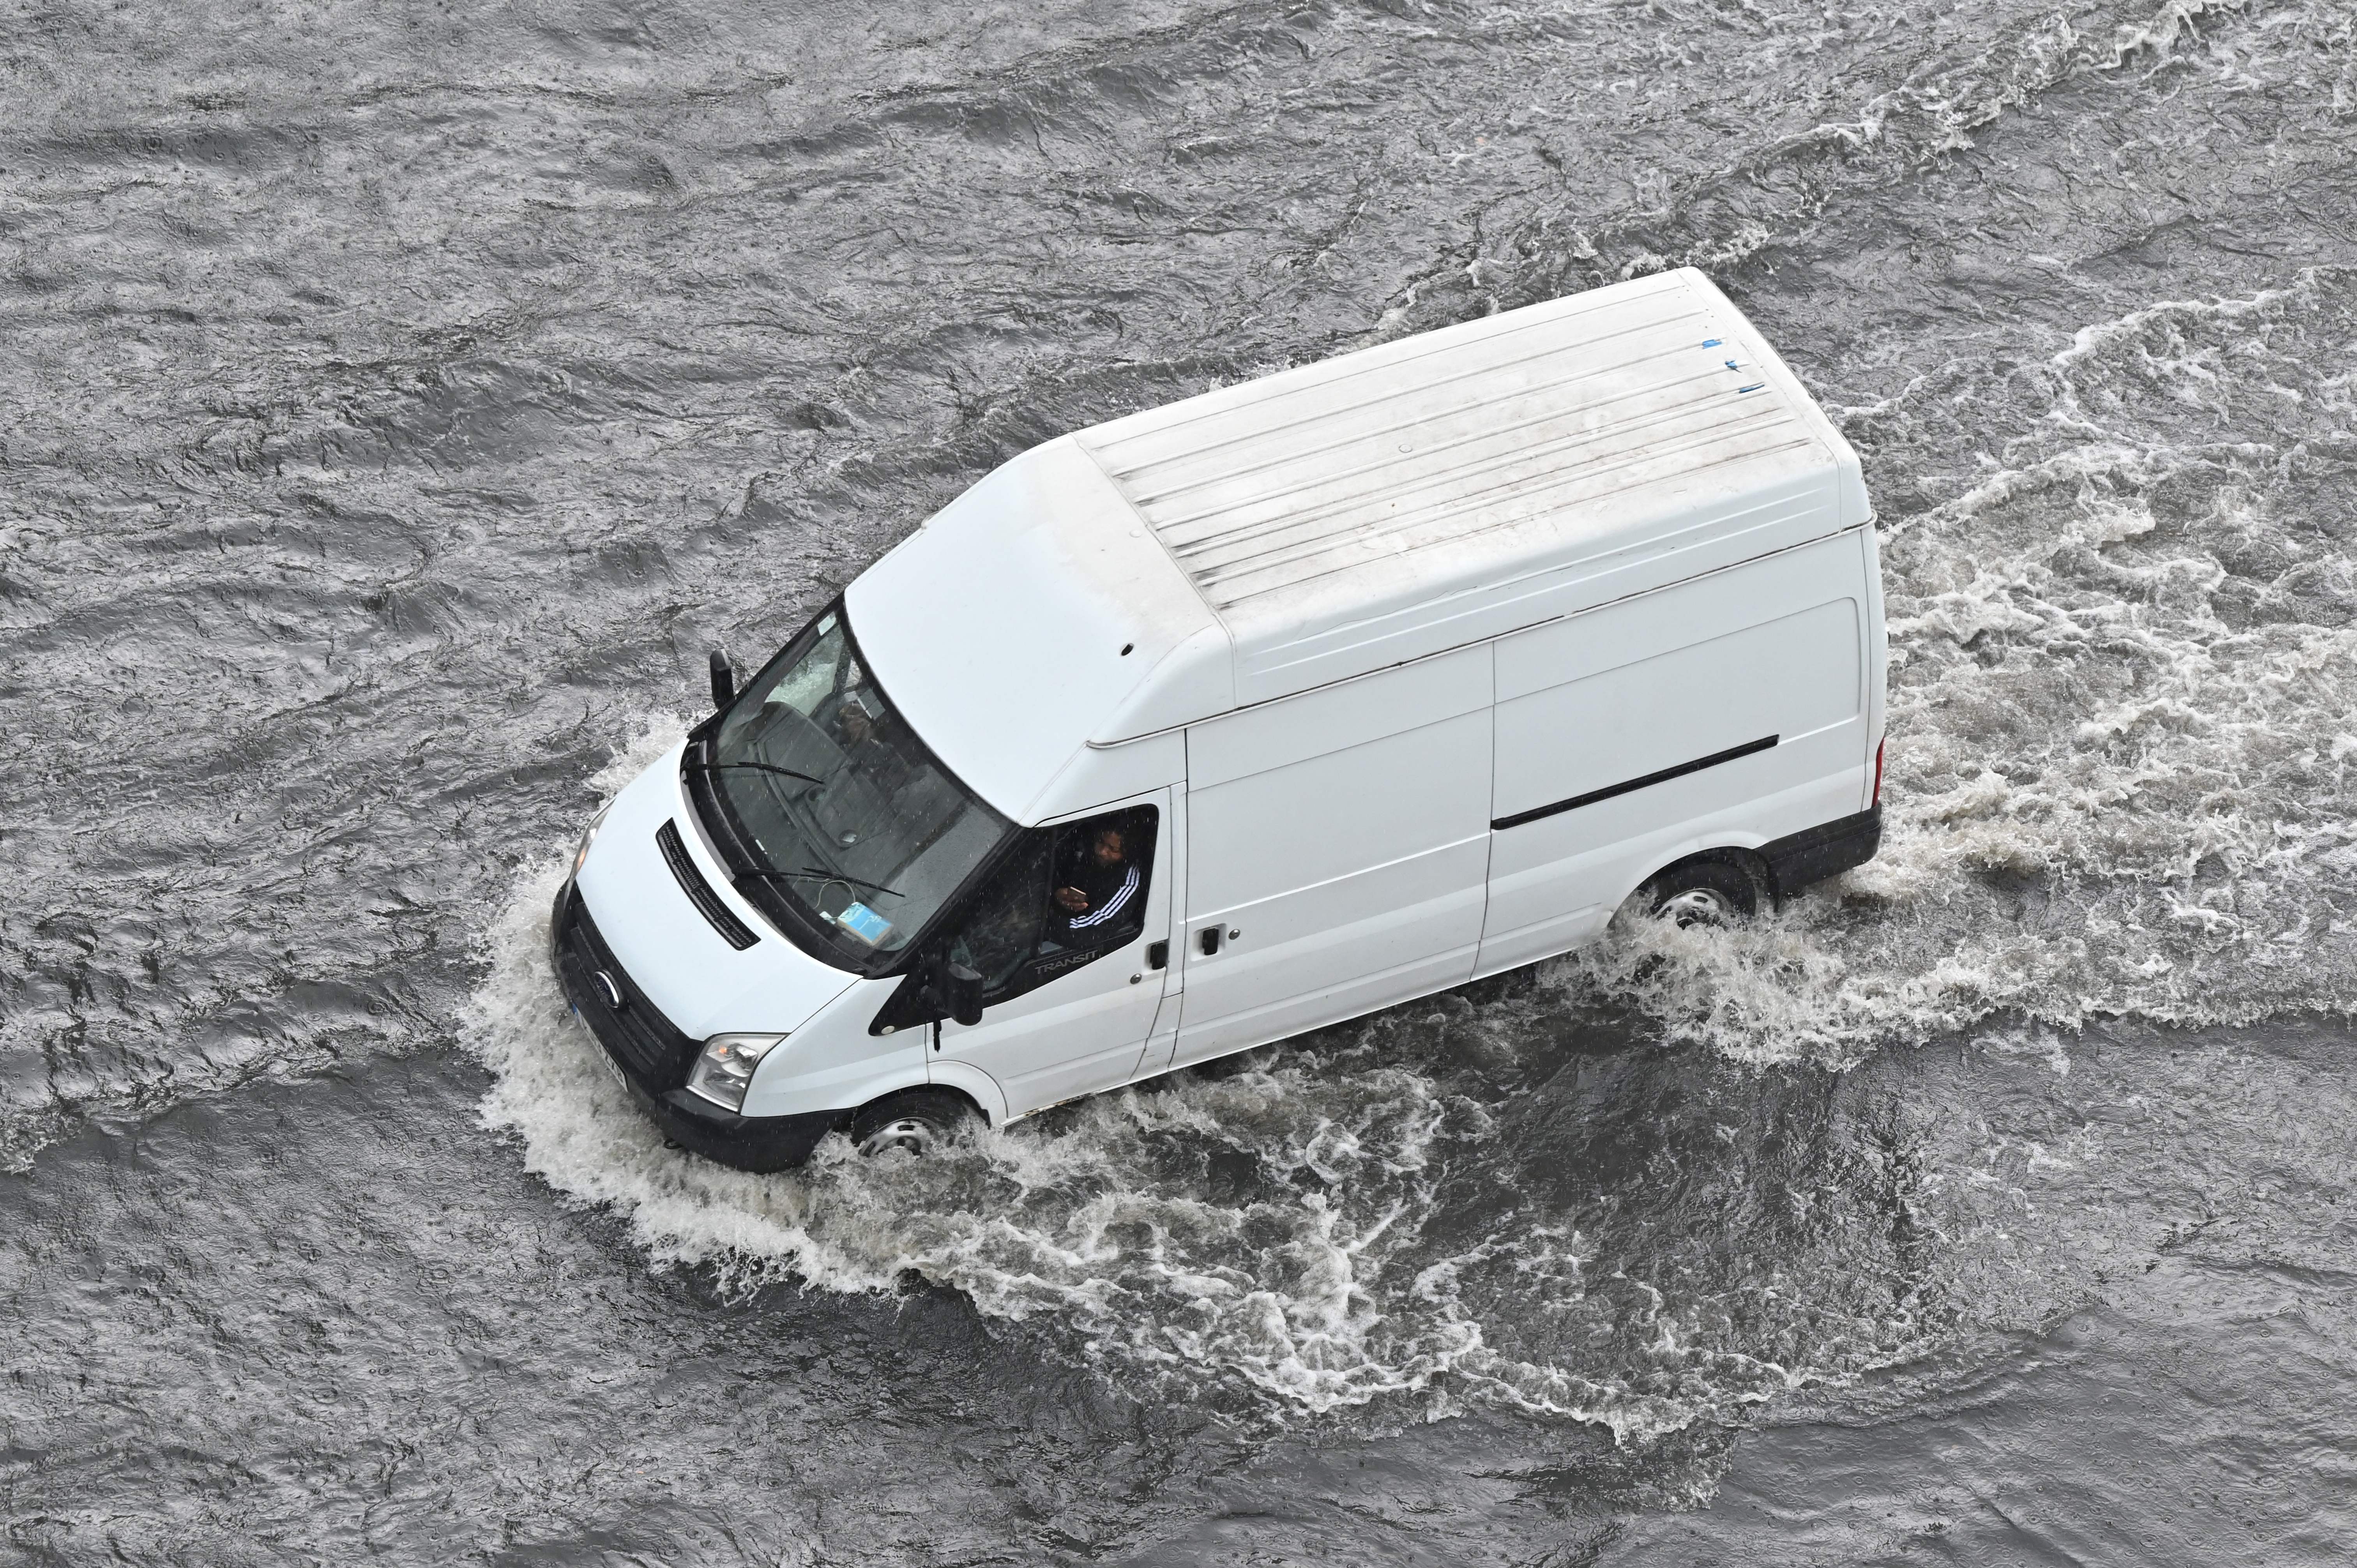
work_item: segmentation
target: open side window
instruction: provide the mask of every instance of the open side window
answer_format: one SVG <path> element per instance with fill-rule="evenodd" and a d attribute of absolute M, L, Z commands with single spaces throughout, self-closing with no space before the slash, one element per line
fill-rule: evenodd
<path fill-rule="evenodd" d="M 1017 997 L 1133 943 L 1143 929 L 1159 822 L 1157 808 L 1142 805 L 1069 823 L 1026 831 L 972 895 L 946 934 L 935 941 L 877 1018 L 877 1029 L 905 1027 L 947 1015 L 927 982 L 937 968 L 953 963 L 980 974 L 985 1007 Z"/>

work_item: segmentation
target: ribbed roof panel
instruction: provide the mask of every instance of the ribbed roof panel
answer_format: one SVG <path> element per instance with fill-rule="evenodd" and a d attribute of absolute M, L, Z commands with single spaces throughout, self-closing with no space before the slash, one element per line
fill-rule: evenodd
<path fill-rule="evenodd" d="M 1814 422 L 1786 395 L 1716 291 L 1672 274 L 1402 340 L 1103 425 L 1078 436 L 1215 612 L 1273 630 L 1286 621 L 1347 615 L 1354 595 L 1396 607 L 1405 580 L 1448 592 L 1472 577 L 1540 565 L 1602 542 L 1663 492 L 1706 476 L 1721 489 L 1788 468 L 1803 448 L 1812 466 L 1830 460 Z"/>

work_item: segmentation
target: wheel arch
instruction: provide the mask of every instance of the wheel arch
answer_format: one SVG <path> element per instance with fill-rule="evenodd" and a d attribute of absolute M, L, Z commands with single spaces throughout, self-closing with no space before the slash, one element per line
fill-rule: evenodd
<path fill-rule="evenodd" d="M 987 1126 L 999 1127 L 1007 1120 L 1006 1096 L 995 1079 L 984 1070 L 965 1062 L 932 1055 L 927 1064 L 927 1075 L 912 1083 L 895 1085 L 893 1089 L 870 1096 L 866 1103 L 904 1088 L 929 1085 L 956 1091 L 972 1103 Z"/>
<path fill-rule="evenodd" d="M 1761 908 L 1771 907 L 1778 895 L 1770 866 L 1759 847 L 1767 842 L 1757 835 L 1729 835 L 1717 842 L 1687 842 L 1629 884 L 1619 901 L 1624 903 L 1650 884 L 1681 867 L 1697 862 L 1713 862 L 1736 865 L 1752 881 Z"/>

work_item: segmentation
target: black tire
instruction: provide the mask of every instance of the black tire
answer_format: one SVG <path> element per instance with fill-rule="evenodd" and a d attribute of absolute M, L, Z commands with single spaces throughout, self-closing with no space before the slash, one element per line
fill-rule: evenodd
<path fill-rule="evenodd" d="M 1673 918 L 1680 926 L 1733 924 L 1756 915 L 1760 902 L 1760 885 L 1746 868 L 1732 861 L 1712 858 L 1684 861 L 1656 875 L 1641 890 L 1641 907 L 1649 916 Z"/>
<path fill-rule="evenodd" d="M 959 1136 L 981 1119 L 969 1101 L 953 1090 L 936 1088 L 914 1088 L 887 1095 L 861 1109 L 853 1118 L 848 1135 L 862 1155 L 878 1155 L 897 1149 L 920 1155 Z"/>

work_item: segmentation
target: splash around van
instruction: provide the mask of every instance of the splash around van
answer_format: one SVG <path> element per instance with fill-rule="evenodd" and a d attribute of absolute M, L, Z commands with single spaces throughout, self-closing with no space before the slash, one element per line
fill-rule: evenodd
<path fill-rule="evenodd" d="M 1226 389 L 1054 439 L 993 471 L 865 572 L 740 689 L 715 654 L 715 712 L 590 823 L 553 913 L 552 954 L 565 993 L 641 1108 L 687 1149 L 753 1171 L 791 1166 L 836 1130 L 866 1149 L 924 1148 L 972 1117 L 993 1124 L 1564 952 L 1596 937 L 1628 899 L 1684 918 L 1736 916 L 1869 858 L 1878 849 L 1885 650 L 1876 537 L 1856 455 L 1747 320 L 1702 274 L 1685 269 L 1506 313 Z"/>

